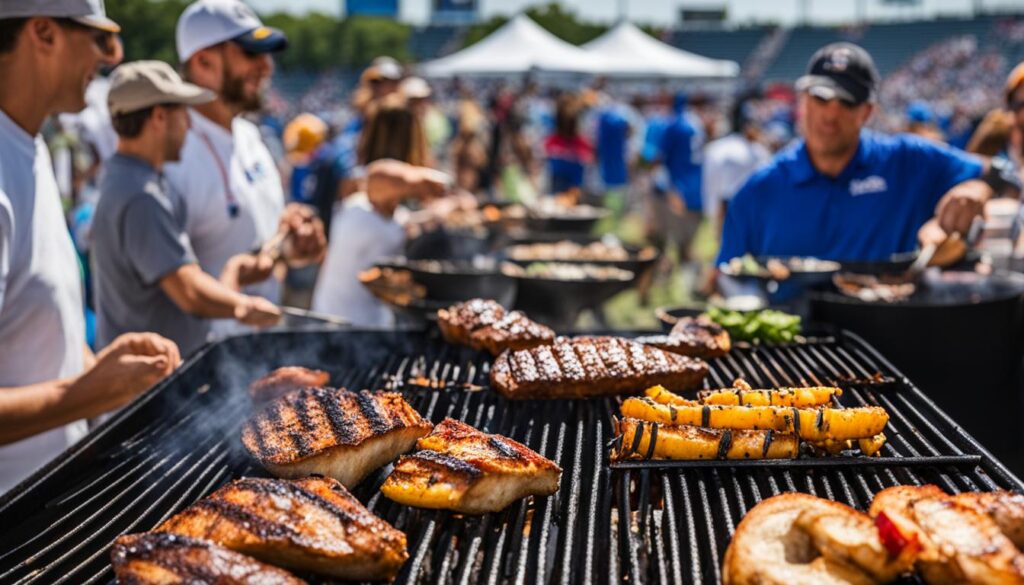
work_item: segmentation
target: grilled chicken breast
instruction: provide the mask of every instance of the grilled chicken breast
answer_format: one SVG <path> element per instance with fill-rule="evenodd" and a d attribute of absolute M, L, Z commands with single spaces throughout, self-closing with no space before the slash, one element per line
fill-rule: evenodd
<path fill-rule="evenodd" d="M 321 370 L 316 370 L 295 366 L 289 366 L 277 369 L 258 379 L 249 386 L 249 393 L 254 403 L 261 404 L 277 399 L 292 391 L 308 387 L 321 387 L 329 384 L 330 374 Z"/>
<path fill-rule="evenodd" d="M 1024 548 L 1024 496 L 1006 491 L 998 491 L 994 492 L 967 492 L 953 496 L 954 500 L 990 517 L 1007 537 L 1020 549 Z"/>
<path fill-rule="evenodd" d="M 546 496 L 557 491 L 562 471 L 556 464 L 514 440 L 498 435 L 486 434 L 464 423 L 448 418 L 437 425 L 432 433 L 417 442 L 417 452 L 401 458 L 381 488 L 385 496 L 402 504 L 424 508 L 440 508 L 471 514 L 499 511 L 514 501 L 530 495 Z"/>
<path fill-rule="evenodd" d="M 581 337 L 577 338 L 559 338 L 551 345 L 503 353 L 493 362 L 490 377 L 492 387 L 509 399 L 579 398 L 595 396 L 638 392 L 649 386 L 660 384 L 671 389 L 686 389 L 698 385 L 707 373 L 709 367 L 701 360 L 670 353 L 629 340 L 613 337 Z"/>
<path fill-rule="evenodd" d="M 397 393 L 308 388 L 290 394 L 270 404 L 245 424 L 242 430 L 242 441 L 247 450 L 270 472 L 279 477 L 294 478 L 317 474 L 335 478 L 347 487 L 354 487 L 370 472 L 389 463 L 413 447 L 417 439 L 429 433 L 432 425 L 426 421 Z"/>
<path fill-rule="evenodd" d="M 533 321 L 520 311 L 511 311 L 494 323 L 477 329 L 470 334 L 470 345 L 476 349 L 483 349 L 496 356 L 508 349 L 517 350 L 553 343 L 556 334 L 551 328 Z"/>
<path fill-rule="evenodd" d="M 727 331 L 716 323 L 705 317 L 696 318 L 684 317 L 679 320 L 668 335 L 657 335 L 638 337 L 636 341 L 659 348 L 663 350 L 687 356 L 707 359 L 723 356 L 731 350 L 731 339 Z"/>
<path fill-rule="evenodd" d="M 1003 532 L 994 519 L 976 508 L 985 502 L 985 497 L 963 496 L 950 496 L 934 485 L 919 486 L 898 486 L 880 491 L 873 500 L 870 511 L 877 523 L 896 535 L 895 539 L 917 549 L 917 568 L 928 583 L 935 585 L 959 583 L 1024 583 L 1024 557 Z"/>
<path fill-rule="evenodd" d="M 300 480 L 285 480 L 245 478 L 231 482 L 158 526 L 156 532 L 177 534 L 211 541 L 237 552 L 250 555 L 262 561 L 293 569 L 353 580 L 383 580 L 393 578 L 408 557 L 405 535 L 371 513 L 334 479 L 311 477 Z"/>
<path fill-rule="evenodd" d="M 812 535 L 797 525 L 801 515 L 810 512 L 857 517 L 860 513 L 841 504 L 799 493 L 786 493 L 763 501 L 749 511 L 738 525 L 724 557 L 722 580 L 723 585 L 875 585 L 882 582 L 863 569 L 845 560 L 819 550 Z M 871 541 L 870 518 L 847 529 L 853 532 L 855 541 Z"/>
<path fill-rule="evenodd" d="M 465 345 L 471 345 L 470 335 L 478 329 L 494 324 L 505 316 L 505 309 L 494 300 L 472 299 L 438 311 L 438 324 L 444 339 L 450 343 Z"/>
<path fill-rule="evenodd" d="M 283 570 L 210 542 L 170 533 L 140 533 L 120 536 L 115 542 L 111 552 L 112 565 L 119 585 L 167 585 L 190 584 L 227 585 L 305 585 L 304 581 Z"/>

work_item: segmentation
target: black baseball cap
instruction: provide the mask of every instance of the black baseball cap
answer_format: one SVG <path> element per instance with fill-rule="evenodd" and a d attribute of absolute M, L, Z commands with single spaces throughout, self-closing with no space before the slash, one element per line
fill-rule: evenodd
<path fill-rule="evenodd" d="M 838 42 L 827 45 L 815 52 L 810 61 L 807 73 L 796 81 L 796 89 L 826 100 L 839 99 L 854 104 L 862 104 L 874 98 L 879 82 L 879 75 L 873 59 L 867 51 L 858 45 L 846 42 Z"/>

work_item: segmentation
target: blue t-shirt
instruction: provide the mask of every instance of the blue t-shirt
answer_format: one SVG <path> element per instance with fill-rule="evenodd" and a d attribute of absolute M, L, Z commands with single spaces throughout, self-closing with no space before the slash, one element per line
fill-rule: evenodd
<path fill-rule="evenodd" d="M 910 135 L 893 136 L 862 130 L 858 149 L 854 157 L 837 178 L 829 178 L 812 167 L 803 139 L 779 153 L 770 163 L 755 173 L 739 191 L 728 208 L 718 263 L 749 253 L 757 256 L 808 256 L 839 261 L 884 261 L 894 254 L 912 251 L 917 248 L 917 230 L 934 215 L 936 205 L 946 192 L 958 183 L 980 176 L 984 168 L 980 160 L 964 152 Z"/>
<path fill-rule="evenodd" d="M 682 195 L 688 210 L 700 212 L 703 206 L 701 185 L 702 179 L 702 150 L 705 137 L 698 120 L 694 120 L 690 114 L 683 112 L 676 116 L 665 129 L 660 140 L 660 153 L 674 189 Z"/>
<path fill-rule="evenodd" d="M 626 155 L 629 127 L 629 122 L 618 107 L 613 106 L 605 109 L 599 113 L 597 122 L 596 139 L 596 152 L 601 178 L 606 187 L 619 187 L 628 183 L 628 175 L 626 159 Z"/>

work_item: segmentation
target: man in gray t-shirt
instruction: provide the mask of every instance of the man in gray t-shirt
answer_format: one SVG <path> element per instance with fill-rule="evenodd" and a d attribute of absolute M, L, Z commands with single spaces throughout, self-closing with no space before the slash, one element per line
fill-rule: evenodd
<path fill-rule="evenodd" d="M 240 286 L 268 277 L 274 262 L 263 257 L 245 254 L 231 258 L 219 280 L 200 269 L 185 229 L 186 211 L 184 198 L 170 190 L 161 172 L 163 163 L 177 159 L 189 127 L 186 106 L 213 100 L 213 93 L 183 81 L 169 65 L 155 61 L 141 61 L 120 66 L 112 75 L 108 100 L 114 127 L 120 137 L 117 153 L 106 162 L 99 186 L 101 194 L 93 222 L 91 251 L 98 322 L 98 346 L 103 346 L 122 333 L 133 331 L 155 331 L 177 342 L 183 355 L 196 350 L 206 339 L 211 318 L 234 318 L 243 323 L 258 326 L 272 325 L 280 319 L 280 310 L 267 300 L 239 293 Z"/>

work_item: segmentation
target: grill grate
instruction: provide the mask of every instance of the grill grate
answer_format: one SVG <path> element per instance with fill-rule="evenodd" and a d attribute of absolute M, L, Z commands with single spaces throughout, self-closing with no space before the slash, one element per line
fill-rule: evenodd
<path fill-rule="evenodd" d="M 249 381 L 278 365 L 303 365 L 330 370 L 333 383 L 351 388 L 387 388 L 402 391 L 422 415 L 436 422 L 449 415 L 485 430 L 509 435 L 559 463 L 564 470 L 561 489 L 552 497 L 521 501 L 498 513 L 473 518 L 397 505 L 378 494 L 387 471 L 378 471 L 353 492 L 368 508 L 408 534 L 410 558 L 398 579 L 398 583 L 509 584 L 542 583 L 718 583 L 722 556 L 736 524 L 756 501 L 786 491 L 803 491 L 864 508 L 876 492 L 890 485 L 936 483 L 951 492 L 1024 487 L 868 346 L 852 335 L 818 339 L 800 345 L 738 349 L 714 363 L 706 385 L 724 387 L 740 376 L 757 386 L 821 385 L 843 380 L 845 405 L 881 404 L 890 412 L 889 441 L 881 458 L 868 463 L 831 460 L 762 463 L 744 467 L 713 462 L 665 464 L 657 468 L 634 462 L 607 466 L 607 445 L 617 400 L 509 402 L 486 389 L 489 360 L 466 349 L 449 346 L 426 334 L 371 332 L 283 332 L 233 338 L 204 350 L 173 378 L 133 405 L 0 502 L 0 583 L 106 583 L 112 580 L 108 557 L 110 542 L 121 533 L 146 530 L 234 477 L 264 474 L 243 451 L 237 434 L 250 409 L 243 389 Z M 425 388 L 412 382 L 420 378 L 445 381 L 444 389 Z M 892 380 L 885 384 L 870 383 L 876 373 Z"/>

